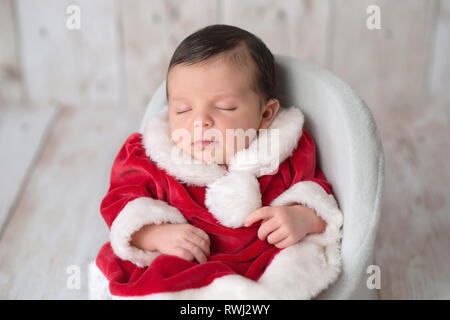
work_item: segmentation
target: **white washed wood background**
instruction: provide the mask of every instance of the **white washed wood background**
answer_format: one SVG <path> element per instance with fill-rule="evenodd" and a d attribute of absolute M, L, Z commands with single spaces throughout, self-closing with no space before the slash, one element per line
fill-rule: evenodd
<path fill-rule="evenodd" d="M 118 148 L 129 133 L 137 130 L 145 107 L 153 92 L 164 79 L 170 57 L 179 42 L 192 32 L 208 24 L 223 23 L 240 26 L 261 37 L 272 51 L 311 61 L 329 69 L 349 83 L 367 103 L 373 112 L 381 132 L 386 159 L 386 187 L 376 247 L 376 262 L 382 270 L 380 297 L 386 299 L 450 298 L 450 167 L 448 163 L 450 156 L 450 0 L 286 0 L 282 1 L 256 0 L 128 0 L 0 0 L 0 175 L 0 291 L 0 298 L 61 299 L 87 298 L 87 264 L 94 259 L 99 247 L 107 238 L 107 229 L 99 214 L 100 202 L 108 187 L 109 171 Z M 381 30 L 366 29 L 366 7 L 373 3 L 381 8 Z M 72 3 L 81 8 L 81 30 L 66 29 L 67 8 Z M 81 290 L 67 290 L 67 268 L 71 265 L 81 266 Z"/>

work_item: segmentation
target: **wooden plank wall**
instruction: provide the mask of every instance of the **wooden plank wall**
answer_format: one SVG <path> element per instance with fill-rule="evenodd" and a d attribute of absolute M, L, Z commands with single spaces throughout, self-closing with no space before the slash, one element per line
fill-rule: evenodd
<path fill-rule="evenodd" d="M 0 107 L 13 103 L 20 103 L 22 95 L 21 78 L 18 55 L 19 51 L 17 38 L 15 12 L 13 2 L 12 0 L 0 0 L 0 38 L 1 42 L 0 59 Z"/>
<path fill-rule="evenodd" d="M 107 189 L 109 171 L 116 152 L 128 134 L 138 129 L 140 118 L 151 95 L 164 78 L 172 52 L 187 35 L 208 24 L 225 23 L 242 27 L 259 36 L 273 52 L 294 56 L 328 68 L 349 83 L 371 107 L 381 132 L 386 160 L 386 186 L 376 247 L 376 262 L 381 268 L 382 278 L 380 298 L 449 298 L 450 274 L 447 267 L 450 257 L 447 247 L 450 242 L 450 172 L 448 162 L 450 155 L 449 123 L 450 113 L 450 0 L 285 0 L 281 1 L 195 0 L 182 1 L 174 0 L 44 0 L 0 0 L 0 149 L 10 157 L 2 155 L 0 172 L 4 178 L 0 190 L 0 298 L 33 298 L 79 299 L 87 297 L 87 264 L 93 260 L 101 244 L 107 240 L 107 229 L 98 212 L 100 201 Z M 377 4 L 381 10 L 381 30 L 366 29 L 366 7 Z M 66 286 L 69 265 L 80 265 L 83 282 L 79 290 L 69 290 Z M 68 5 L 78 5 L 81 10 L 81 30 L 69 30 L 66 26 Z"/>
<path fill-rule="evenodd" d="M 39 3 L 31 0 L 20 0 L 15 2 L 16 12 L 19 23 L 19 41 L 24 87 L 29 102 L 33 105 L 39 104 L 70 105 L 80 107 L 104 106 L 118 107 L 123 94 L 121 85 L 120 38 L 119 26 L 117 22 L 119 13 L 116 1 L 104 0 L 91 1 L 87 0 L 72 1 L 68 0 L 48 0 Z M 66 21 L 69 16 L 66 12 L 66 7 L 76 4 L 81 10 L 81 28 L 71 30 L 66 27 Z"/>

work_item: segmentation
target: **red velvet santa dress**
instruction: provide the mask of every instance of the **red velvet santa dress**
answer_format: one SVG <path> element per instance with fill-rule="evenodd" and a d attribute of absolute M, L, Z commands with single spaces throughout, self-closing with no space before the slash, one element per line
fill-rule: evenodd
<path fill-rule="evenodd" d="M 316 164 L 315 142 L 303 127 L 304 117 L 300 109 L 292 106 L 280 110 L 269 129 L 255 138 L 249 147 L 238 152 L 229 163 L 228 170 L 218 164 L 195 161 L 187 163 L 186 154 L 172 142 L 169 131 L 167 107 L 149 121 L 143 133 L 132 133 L 117 155 L 111 171 L 110 188 L 101 203 L 101 213 L 110 231 L 110 240 L 101 249 L 96 259 L 96 265 L 109 282 L 109 291 L 113 298 L 172 299 L 312 299 L 337 279 L 341 269 L 340 247 L 342 216 L 329 184 Z M 243 227 L 246 216 L 261 206 L 287 205 L 293 203 L 303 204 L 313 209 L 328 223 L 323 233 L 308 235 L 299 242 L 284 249 L 279 249 L 256 236 L 261 220 L 249 227 Z M 145 251 L 130 245 L 131 235 L 145 224 L 189 223 L 207 232 L 211 240 L 210 255 L 207 262 L 201 264 L 155 251 Z M 272 149 L 266 145 L 277 146 Z"/>

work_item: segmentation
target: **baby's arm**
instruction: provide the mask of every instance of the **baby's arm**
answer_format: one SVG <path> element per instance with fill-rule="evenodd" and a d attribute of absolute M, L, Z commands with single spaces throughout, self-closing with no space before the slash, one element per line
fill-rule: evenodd
<path fill-rule="evenodd" d="M 110 229 L 110 246 L 116 256 L 123 260 L 129 261 L 140 267 L 145 267 L 151 264 L 154 259 L 163 252 L 188 258 L 195 257 L 203 261 L 198 251 L 191 244 L 189 253 L 180 253 L 184 250 L 166 249 L 175 241 L 166 236 L 163 232 L 157 232 L 161 229 L 165 231 L 164 227 L 158 225 L 170 224 L 166 230 L 172 230 L 174 225 L 184 225 L 188 222 L 182 213 L 175 207 L 164 201 L 165 197 L 162 178 L 158 168 L 154 162 L 149 159 L 142 144 L 142 135 L 138 133 L 132 133 L 126 141 L 115 158 L 111 172 L 110 186 L 108 191 L 101 203 L 100 210 L 102 216 Z M 155 236 L 151 236 L 158 240 L 150 243 L 145 236 L 134 238 L 135 246 L 130 243 L 133 235 L 142 229 L 142 235 L 153 235 L 153 230 L 146 225 L 154 225 Z M 177 229 L 190 229 L 194 228 L 184 226 Z M 144 250 L 140 248 L 157 249 L 155 250 Z M 179 235 L 177 239 L 184 238 Z M 189 248 L 189 244 L 183 245 Z M 193 250 L 197 255 L 192 254 Z"/>
<path fill-rule="evenodd" d="M 207 258 L 210 254 L 210 240 L 208 234 L 201 229 L 187 223 L 177 224 L 166 223 L 162 224 L 149 224 L 144 226 L 139 230 L 133 234 L 131 239 L 130 244 L 140 249 L 151 251 L 158 251 L 161 253 L 177 256 L 183 259 L 191 261 L 195 259 L 200 263 L 206 262 Z"/>
<path fill-rule="evenodd" d="M 246 225 L 250 225 L 259 220 L 263 220 L 258 231 L 258 236 L 281 248 L 287 247 L 300 241 L 307 236 L 324 246 L 337 242 L 341 238 L 342 214 L 332 193 L 331 186 L 326 179 L 322 171 L 316 166 L 317 162 L 315 144 L 308 132 L 304 130 L 298 145 L 288 160 L 288 166 L 280 166 L 279 170 L 283 177 L 289 177 L 284 181 L 287 188 L 267 206 L 256 210 L 247 217 Z"/>

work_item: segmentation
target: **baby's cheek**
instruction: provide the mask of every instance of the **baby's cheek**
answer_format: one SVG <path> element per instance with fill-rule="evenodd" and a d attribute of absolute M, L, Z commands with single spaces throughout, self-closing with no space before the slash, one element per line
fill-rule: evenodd
<path fill-rule="evenodd" d="M 230 157 L 234 156 L 237 152 L 248 147 L 249 143 L 249 137 L 248 137 L 244 135 L 236 135 L 234 136 L 230 136 L 225 140 L 226 152 L 227 156 Z"/>
<path fill-rule="evenodd" d="M 233 150 L 229 150 L 227 147 L 226 143 L 223 143 L 221 147 L 221 155 L 217 154 L 215 158 L 223 164 L 228 163 L 229 159 L 231 159 L 234 154 Z"/>
<path fill-rule="evenodd" d="M 184 150 L 188 151 L 191 147 L 192 141 L 190 134 L 185 130 L 175 130 L 172 134 L 172 140 L 176 145 Z"/>

